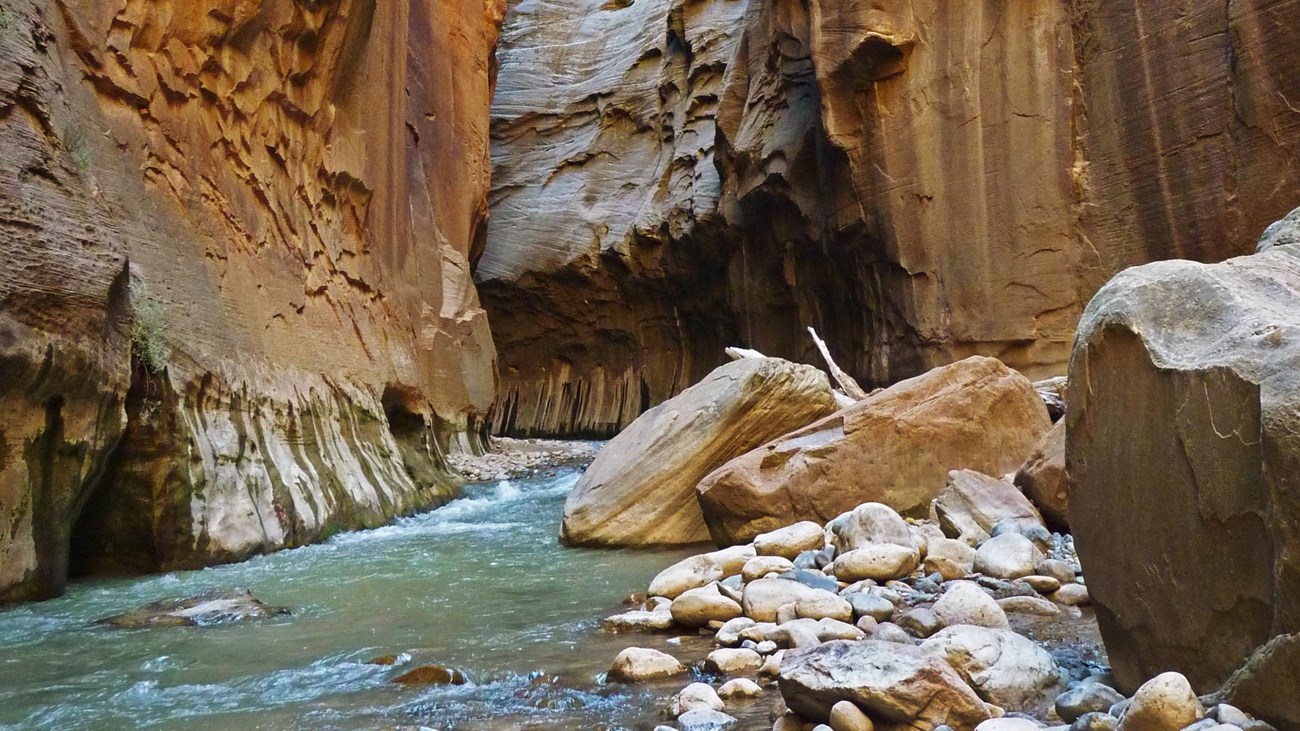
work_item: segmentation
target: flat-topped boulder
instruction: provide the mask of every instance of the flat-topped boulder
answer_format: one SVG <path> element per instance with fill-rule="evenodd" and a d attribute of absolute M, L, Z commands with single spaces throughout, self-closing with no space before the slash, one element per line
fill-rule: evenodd
<path fill-rule="evenodd" d="M 710 539 L 694 490 L 701 479 L 722 464 L 768 441 L 833 413 L 837 406 L 826 375 L 816 368 L 773 358 L 744 358 L 719 367 L 702 381 L 643 414 L 604 447 L 566 500 L 561 539 L 571 545 L 628 545 L 687 544 Z"/>
<path fill-rule="evenodd" d="M 290 609 L 267 605 L 259 600 L 246 588 L 208 591 L 188 598 L 160 600 L 138 609 L 98 620 L 95 624 L 118 628 L 133 629 L 157 627 L 212 626 L 260 620 L 290 615 Z"/>

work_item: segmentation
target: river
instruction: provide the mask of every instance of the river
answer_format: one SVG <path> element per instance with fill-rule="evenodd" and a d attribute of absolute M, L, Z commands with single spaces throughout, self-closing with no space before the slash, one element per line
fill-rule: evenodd
<path fill-rule="evenodd" d="M 678 646 L 667 636 L 612 636 L 599 630 L 600 617 L 622 610 L 621 599 L 691 550 L 583 550 L 560 547 L 556 540 L 564 498 L 579 478 L 575 469 L 554 477 L 469 485 L 463 499 L 383 528 L 338 535 L 326 543 L 264 556 L 240 564 L 140 578 L 76 581 L 62 598 L 0 611 L 0 729 L 390 729 L 408 726 L 444 729 L 603 728 L 649 729 L 661 722 L 667 697 L 689 679 L 638 687 L 602 683 L 602 674 L 620 649 L 633 644 L 669 649 L 688 662 L 708 651 L 705 638 L 690 637 Z M 122 630 L 94 626 L 94 620 L 163 599 L 244 586 L 268 604 L 291 607 L 292 617 L 225 627 Z M 402 670 L 428 663 L 462 668 L 472 682 L 464 686 L 402 687 L 390 682 Z M 744 726 L 762 727 L 769 703 L 739 711 Z M 399 654 L 406 664 L 390 668 L 367 663 L 374 656 Z"/>

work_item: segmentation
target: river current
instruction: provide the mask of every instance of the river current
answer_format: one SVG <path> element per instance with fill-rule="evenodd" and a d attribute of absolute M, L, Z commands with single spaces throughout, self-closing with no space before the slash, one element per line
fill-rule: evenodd
<path fill-rule="evenodd" d="M 637 687 L 603 683 L 602 674 L 620 649 L 633 644 L 669 649 L 686 662 L 707 651 L 707 642 L 693 636 L 678 644 L 668 636 L 612 636 L 599 630 L 601 616 L 623 610 L 620 600 L 692 550 L 584 550 L 561 547 L 556 540 L 564 499 L 579 477 L 575 469 L 554 477 L 469 485 L 463 499 L 383 528 L 339 535 L 325 543 L 264 556 L 240 564 L 140 578 L 76 581 L 62 598 L 0 611 L 0 729 L 395 729 L 654 728 L 670 695 L 690 679 Z M 245 586 L 265 603 L 292 608 L 293 616 L 256 623 L 203 628 L 107 629 L 93 621 L 159 600 Z M 390 682 L 395 675 L 423 663 L 461 668 L 471 682 L 461 686 L 401 687 Z M 390 668 L 366 662 L 380 655 L 398 655 L 403 664 Z M 740 717 L 767 718 L 758 707 Z"/>

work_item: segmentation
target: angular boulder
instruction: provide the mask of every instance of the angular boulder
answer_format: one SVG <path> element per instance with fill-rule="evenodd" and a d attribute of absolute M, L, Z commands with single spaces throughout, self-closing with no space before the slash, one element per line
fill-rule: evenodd
<path fill-rule="evenodd" d="M 773 358 L 745 358 L 719 367 L 702 381 L 642 415 L 603 448 L 566 500 L 560 539 L 571 545 L 626 545 L 681 544 L 706 541 L 709 537 L 694 490 L 701 479 L 719 466 L 769 440 L 828 415 L 837 409 L 827 376 L 818 369 Z"/>
<path fill-rule="evenodd" d="M 1028 526 L 1045 526 L 1041 514 L 1013 483 L 972 470 L 955 470 L 950 472 L 946 486 L 932 504 L 933 513 L 946 534 L 955 537 L 962 537 L 977 545 L 992 537 L 994 526 L 1005 520 Z"/>
<path fill-rule="evenodd" d="M 1072 359 L 1067 418 L 1066 471 L 1070 481 L 1071 525 L 1116 679 L 1127 692 L 1161 671 L 1175 670 L 1186 676 L 1198 694 L 1213 692 L 1238 669 L 1254 680 L 1240 676 L 1226 700 L 1285 729 L 1297 729 L 1294 673 L 1249 671 L 1267 655 L 1286 668 L 1284 648 L 1300 635 L 1300 246 L 1285 245 L 1211 266 L 1173 260 L 1125 270 L 1100 291 L 1084 313 Z"/>
<path fill-rule="evenodd" d="M 255 597 L 248 589 L 239 588 L 228 590 L 214 590 L 187 598 L 162 600 L 132 611 L 97 620 L 95 624 L 114 628 L 133 629 L 167 627 L 203 627 L 246 622 L 291 615 L 290 609 L 266 605 Z"/>
<path fill-rule="evenodd" d="M 1069 497 L 1065 471 L 1066 421 L 1058 421 L 1038 445 L 1026 463 L 1019 469 L 1014 479 L 1015 485 L 1037 506 L 1049 528 L 1062 532 L 1069 532 Z"/>
<path fill-rule="evenodd" d="M 860 402 L 728 462 L 698 483 L 699 500 L 711 536 L 720 544 L 744 543 L 757 535 L 800 520 L 828 521 L 864 502 L 880 502 L 908 515 L 924 515 L 932 499 L 943 489 L 950 469 L 972 469 L 996 475 L 1010 473 L 1020 466 L 1052 425 L 1046 407 L 1029 380 L 995 359 L 977 356 L 907 379 Z"/>
<path fill-rule="evenodd" d="M 829 719 L 832 708 L 841 701 L 851 701 L 879 723 L 907 726 L 924 731 L 943 724 L 958 729 L 971 729 L 991 716 L 984 703 L 947 662 L 927 654 L 919 648 L 876 640 L 832 641 L 811 648 L 788 651 L 781 664 L 778 679 L 779 688 L 787 707 L 806 718 L 823 722 Z"/>

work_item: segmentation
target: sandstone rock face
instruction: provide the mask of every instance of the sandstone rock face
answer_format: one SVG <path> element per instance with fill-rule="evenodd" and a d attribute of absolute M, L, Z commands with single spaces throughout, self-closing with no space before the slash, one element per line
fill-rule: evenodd
<path fill-rule="evenodd" d="M 802 327 L 813 324 L 828 340 L 839 363 L 866 385 L 884 385 L 975 353 L 994 355 L 1034 376 L 1060 374 L 1082 306 L 1110 275 L 1127 266 L 1176 255 L 1212 261 L 1251 251 L 1261 228 L 1295 206 L 1300 121 L 1289 85 L 1300 67 L 1293 51 L 1299 10 L 1290 2 L 1101 3 L 1034 0 L 1002 7 L 921 0 L 863 3 L 781 0 L 640 0 L 636 3 L 526 0 L 514 6 L 505 23 L 500 93 L 494 105 L 493 155 L 497 168 L 489 243 L 477 273 L 502 353 L 505 400 L 495 426 L 516 433 L 610 433 L 719 364 L 723 344 L 812 363 L 816 354 Z"/>
<path fill-rule="evenodd" d="M 338 529 L 371 525 L 451 495 L 441 458 L 448 448 L 473 448 L 494 395 L 494 348 L 468 270 L 485 234 L 491 53 L 503 7 L 481 0 L 303 3 L 273 0 L 130 3 L 35 0 L 10 5 L 13 23 L 0 38 L 0 249 L 0 591 L 0 601 L 57 595 L 70 572 L 131 571 L 198 566 L 310 541 Z"/>
<path fill-rule="evenodd" d="M 802 519 L 826 522 L 862 503 L 879 502 L 905 513 L 922 514 L 945 485 L 950 469 L 972 469 L 989 474 L 1003 474 L 1017 469 L 1051 425 L 1046 408 L 1028 380 L 993 358 L 973 357 L 898 384 L 837 413 L 733 460 L 703 479 L 698 486 L 699 502 L 714 540 L 723 544 L 744 542 L 759 534 Z"/>
<path fill-rule="evenodd" d="M 1300 633 L 1300 385 L 1300 318 L 1300 249 L 1282 245 L 1259 254 L 1208 266 L 1186 262 L 1165 262 L 1129 269 L 1103 288 L 1086 311 L 1071 368 L 1066 466 L 1071 483 L 1071 523 L 1116 677 L 1130 691 L 1157 672 L 1173 669 L 1185 675 L 1199 694 L 1213 691 L 1239 667 L 1253 677 L 1249 699 L 1229 702 L 1294 729 L 1296 716 L 1278 712 L 1294 705 L 1293 683 L 1286 672 L 1255 673 L 1262 666 L 1287 667 L 1284 647 Z M 1158 591 L 1133 593 L 1134 584 L 1157 584 Z"/>
<path fill-rule="evenodd" d="M 1014 479 L 1015 485 L 1022 490 L 1038 508 L 1047 524 L 1053 530 L 1069 532 L 1069 494 L 1065 472 L 1066 422 L 1062 420 L 1057 422 L 1040 443 L 1028 460 L 1018 471 Z"/>
<path fill-rule="evenodd" d="M 696 497 L 695 484 L 718 466 L 768 440 L 834 412 L 836 405 L 825 374 L 814 368 L 777 359 L 741 359 L 716 369 L 709 377 L 646 413 L 603 448 L 566 500 L 561 536 L 567 543 L 583 545 L 685 544 L 709 539 Z"/>

